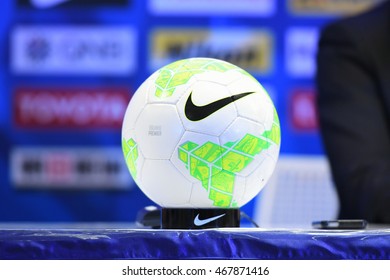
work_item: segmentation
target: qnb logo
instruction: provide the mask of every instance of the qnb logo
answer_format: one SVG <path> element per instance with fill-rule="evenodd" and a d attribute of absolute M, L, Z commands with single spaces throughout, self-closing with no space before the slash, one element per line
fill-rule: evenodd
<path fill-rule="evenodd" d="M 65 42 L 61 51 L 66 59 L 73 61 L 79 61 L 93 59 L 108 60 L 117 59 L 121 57 L 124 51 L 120 43 L 113 41 L 105 41 L 93 43 L 87 40 L 81 40 L 79 41 L 75 41 Z"/>
<path fill-rule="evenodd" d="M 57 88 L 47 89 L 17 89 L 15 94 L 14 105 L 14 119 L 16 124 L 21 127 L 53 128 L 120 128 L 130 96 L 127 89 L 71 89 L 65 90 Z"/>
<path fill-rule="evenodd" d="M 11 67 L 14 72 L 35 75 L 39 75 L 46 74 L 50 75 L 57 74 L 97 74 L 126 75 L 130 74 L 135 70 L 136 62 L 136 30 L 127 26 L 61 26 L 22 25 L 14 28 L 11 34 Z"/>
<path fill-rule="evenodd" d="M 94 42 L 86 39 L 74 40 L 69 39 L 64 41 L 60 48 L 56 50 L 56 54 L 61 54 L 65 60 L 79 63 L 85 60 L 115 60 L 121 57 L 125 51 L 119 42 L 111 40 L 101 41 Z M 54 54 L 50 52 L 54 46 L 50 46 L 50 42 L 43 37 L 35 36 L 28 41 L 26 45 L 26 55 L 32 61 L 39 62 L 44 61 Z"/>

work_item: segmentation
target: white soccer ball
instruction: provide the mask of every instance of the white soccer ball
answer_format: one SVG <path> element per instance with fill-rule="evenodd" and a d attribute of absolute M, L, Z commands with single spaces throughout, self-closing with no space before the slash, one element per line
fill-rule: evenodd
<path fill-rule="evenodd" d="M 276 110 L 270 97 L 258 81 L 243 69 L 222 60 L 206 58 L 192 58 L 177 61 L 159 69 L 154 73 L 140 86 L 131 99 L 124 117 L 122 131 L 122 148 L 127 165 L 134 180 L 145 195 L 160 206 L 168 208 L 239 208 L 248 202 L 258 194 L 271 176 L 279 155 L 280 145 L 280 126 Z"/>

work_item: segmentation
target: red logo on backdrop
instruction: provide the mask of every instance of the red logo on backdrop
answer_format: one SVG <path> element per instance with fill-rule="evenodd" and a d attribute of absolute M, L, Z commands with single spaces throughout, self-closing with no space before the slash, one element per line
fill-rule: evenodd
<path fill-rule="evenodd" d="M 73 177 L 73 166 L 72 166 L 74 159 L 70 158 L 69 154 L 63 153 L 54 153 L 48 155 L 45 163 L 45 171 L 48 175 L 48 180 L 52 181 L 63 182 L 67 182 L 72 181 Z"/>
<path fill-rule="evenodd" d="M 293 91 L 290 97 L 290 119 L 292 123 L 294 129 L 305 131 L 310 131 L 318 129 L 317 110 L 315 100 L 315 91 L 312 89 L 299 89 Z"/>
<path fill-rule="evenodd" d="M 15 91 L 14 106 L 14 120 L 17 126 L 28 128 L 121 128 L 124 115 L 131 96 L 128 89 L 124 88 L 87 88 L 83 89 L 75 88 L 20 88 Z"/>

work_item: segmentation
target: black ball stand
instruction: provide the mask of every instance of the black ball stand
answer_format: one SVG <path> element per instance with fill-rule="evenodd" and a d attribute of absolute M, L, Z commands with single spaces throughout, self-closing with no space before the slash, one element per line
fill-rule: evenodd
<path fill-rule="evenodd" d="M 219 208 L 162 208 L 161 217 L 161 229 L 203 229 L 212 228 L 235 227 L 240 227 L 240 209 L 238 208 L 229 209 Z"/>

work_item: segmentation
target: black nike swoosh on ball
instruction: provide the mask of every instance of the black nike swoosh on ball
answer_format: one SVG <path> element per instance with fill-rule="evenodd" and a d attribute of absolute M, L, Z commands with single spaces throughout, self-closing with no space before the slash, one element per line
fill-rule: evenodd
<path fill-rule="evenodd" d="M 192 92 L 191 92 L 186 102 L 185 107 L 185 114 L 188 119 L 192 121 L 198 121 L 203 119 L 209 116 L 227 105 L 236 101 L 248 95 L 255 93 L 256 92 L 247 92 L 234 95 L 221 99 L 217 100 L 213 102 L 202 106 L 198 106 L 193 103 L 192 98 Z"/>

